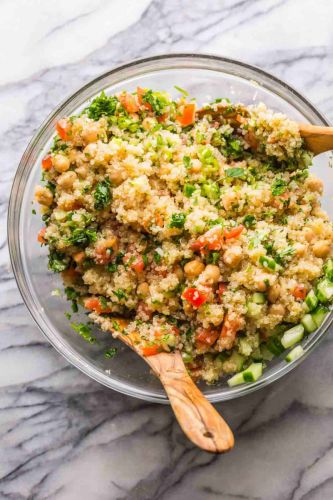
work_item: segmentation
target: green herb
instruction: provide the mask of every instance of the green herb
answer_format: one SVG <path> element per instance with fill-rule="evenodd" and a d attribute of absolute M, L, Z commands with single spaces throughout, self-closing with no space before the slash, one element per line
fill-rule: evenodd
<path fill-rule="evenodd" d="M 52 147 L 50 149 L 51 152 L 54 153 L 62 152 L 67 150 L 68 146 L 69 145 L 64 142 L 63 142 L 59 136 L 55 136 Z"/>
<path fill-rule="evenodd" d="M 112 324 L 113 328 L 117 331 L 120 331 L 120 327 L 119 323 L 115 320 L 112 320 Z"/>
<path fill-rule="evenodd" d="M 35 213 L 37 213 L 35 209 L 32 209 L 32 214 L 35 215 L 37 214 Z"/>
<path fill-rule="evenodd" d="M 179 212 L 181 213 L 178 213 L 172 214 L 171 221 L 169 225 L 170 228 L 176 228 L 180 229 L 183 228 L 186 220 L 186 214 Z"/>
<path fill-rule="evenodd" d="M 78 305 L 76 301 L 73 301 L 71 305 L 71 308 L 73 313 L 77 313 L 78 311 Z"/>
<path fill-rule="evenodd" d="M 67 319 L 70 320 L 72 316 L 69 312 L 65 312 L 64 314 Z"/>
<path fill-rule="evenodd" d="M 86 246 L 90 244 L 95 242 L 97 239 L 97 233 L 94 229 L 84 228 L 75 228 L 72 232 L 70 237 L 66 239 L 66 242 L 71 245 L 80 246 Z"/>
<path fill-rule="evenodd" d="M 146 267 L 148 266 L 148 256 L 145 254 L 143 254 L 142 257 L 145 268 Z"/>
<path fill-rule="evenodd" d="M 159 148 L 163 146 L 164 144 L 164 142 L 162 137 L 159 133 L 156 137 L 156 144 L 157 148 Z"/>
<path fill-rule="evenodd" d="M 179 92 L 185 96 L 189 96 L 189 93 L 185 90 L 180 87 L 175 85 L 174 88 L 179 91 Z"/>
<path fill-rule="evenodd" d="M 113 273 L 117 271 L 118 265 L 115 263 L 108 263 L 106 267 L 108 272 L 109 272 Z"/>
<path fill-rule="evenodd" d="M 154 252 L 153 257 L 154 262 L 157 264 L 159 264 L 160 263 L 162 259 L 161 255 L 157 252 Z"/>
<path fill-rule="evenodd" d="M 66 287 L 64 291 L 65 291 L 66 296 L 68 300 L 75 300 L 77 299 L 79 295 L 74 288 L 70 287 Z"/>
<path fill-rule="evenodd" d="M 48 268 L 54 272 L 58 273 L 62 272 L 68 268 L 70 259 L 69 258 L 69 257 L 62 253 L 53 250 L 49 252 L 48 263 Z"/>
<path fill-rule="evenodd" d="M 165 95 L 160 92 L 153 92 L 152 90 L 148 90 L 142 97 L 143 102 L 149 103 L 154 113 L 158 116 L 159 116 L 163 115 L 166 111 L 170 103 L 169 99 Z"/>
<path fill-rule="evenodd" d="M 127 295 L 125 291 L 121 288 L 118 289 L 112 292 L 117 296 L 118 300 L 127 299 Z"/>
<path fill-rule="evenodd" d="M 282 194 L 286 191 L 287 185 L 286 181 L 282 180 L 284 179 L 276 178 L 273 182 L 271 187 L 271 191 L 273 196 L 277 196 Z"/>
<path fill-rule="evenodd" d="M 254 227 L 256 224 L 256 217 L 252 215 L 249 214 L 244 217 L 243 222 L 244 226 L 249 229 Z"/>
<path fill-rule="evenodd" d="M 103 116 L 110 116 L 115 114 L 116 109 L 118 101 L 116 97 L 112 96 L 108 97 L 103 90 L 102 93 L 91 102 L 91 103 L 84 111 L 88 116 L 90 118 L 94 120 L 99 120 Z"/>
<path fill-rule="evenodd" d="M 117 348 L 110 348 L 104 352 L 104 357 L 108 359 L 112 359 L 117 353 Z"/>
<path fill-rule="evenodd" d="M 96 210 L 100 210 L 107 206 L 110 203 L 111 199 L 110 180 L 106 178 L 102 181 L 101 181 L 96 185 L 94 193 L 94 198 L 95 200 L 94 207 Z"/>
<path fill-rule="evenodd" d="M 194 185 L 186 183 L 184 186 L 184 195 L 189 198 L 190 198 L 196 189 L 196 187 Z"/>
<path fill-rule="evenodd" d="M 191 158 L 188 156 L 184 156 L 183 158 L 183 162 L 186 169 L 189 169 L 191 166 Z"/>
<path fill-rule="evenodd" d="M 55 184 L 50 181 L 48 181 L 45 185 L 46 189 L 47 187 L 54 195 L 56 188 L 56 184 Z"/>
<path fill-rule="evenodd" d="M 103 296 L 99 296 L 99 301 L 101 305 L 102 310 L 108 309 L 106 308 L 108 307 L 106 298 Z"/>
<path fill-rule="evenodd" d="M 244 178 L 245 176 L 245 170 L 242 168 L 236 167 L 232 167 L 234 168 L 229 168 L 225 170 L 225 173 L 227 177 L 234 178 Z"/>
<path fill-rule="evenodd" d="M 294 255 L 295 251 L 294 247 L 290 246 L 288 246 L 283 250 L 275 254 L 275 259 L 278 264 L 285 265 L 285 261 L 289 259 L 287 258 L 290 257 Z"/>
<path fill-rule="evenodd" d="M 93 336 L 90 334 L 92 333 L 91 329 L 87 324 L 81 323 L 71 323 L 71 326 L 83 339 L 92 344 L 96 342 L 97 339 Z"/>
<path fill-rule="evenodd" d="M 212 264 L 217 264 L 220 258 L 220 253 L 218 252 L 210 252 L 207 257 L 207 263 Z"/>

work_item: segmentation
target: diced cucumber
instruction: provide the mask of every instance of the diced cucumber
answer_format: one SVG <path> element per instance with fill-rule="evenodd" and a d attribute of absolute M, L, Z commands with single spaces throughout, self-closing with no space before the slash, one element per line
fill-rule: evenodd
<path fill-rule="evenodd" d="M 252 297 L 251 302 L 255 303 L 256 304 L 262 304 L 266 303 L 266 297 L 264 293 L 259 292 L 255 292 Z"/>
<path fill-rule="evenodd" d="M 281 267 L 273 258 L 266 256 L 260 256 L 259 258 L 259 262 L 263 268 L 273 271 L 277 271 L 282 268 Z"/>
<path fill-rule="evenodd" d="M 311 333 L 317 329 L 317 326 L 314 320 L 313 319 L 311 314 L 307 314 L 302 318 L 301 322 L 304 327 L 306 332 L 309 333 Z"/>
<path fill-rule="evenodd" d="M 248 302 L 247 307 L 247 314 L 252 317 L 256 317 L 261 315 L 262 311 L 262 306 L 263 305 L 252 302 Z"/>
<path fill-rule="evenodd" d="M 320 327 L 323 322 L 325 318 L 328 313 L 328 309 L 324 307 L 320 306 L 312 313 L 312 318 L 318 329 Z"/>
<path fill-rule="evenodd" d="M 254 382 L 259 379 L 262 374 L 262 367 L 263 367 L 262 363 L 252 363 L 247 369 L 242 372 L 243 374 L 243 378 L 245 382 Z"/>
<path fill-rule="evenodd" d="M 287 362 L 291 362 L 301 357 L 304 353 L 304 351 L 301 345 L 298 345 L 288 353 L 285 359 Z"/>
<path fill-rule="evenodd" d="M 267 349 L 273 354 L 276 356 L 279 356 L 285 350 L 279 338 L 275 336 L 273 336 L 269 338 L 266 345 L 267 345 Z"/>
<path fill-rule="evenodd" d="M 333 284 L 329 279 L 325 278 L 319 282 L 317 286 L 317 296 L 320 301 L 324 303 L 329 302 L 333 297 Z"/>
<path fill-rule="evenodd" d="M 243 356 L 239 353 L 235 351 L 233 351 L 228 361 L 233 363 L 235 366 L 235 372 L 239 372 L 242 370 L 244 362 L 244 356 Z"/>
<path fill-rule="evenodd" d="M 311 311 L 315 309 L 317 307 L 318 303 L 318 298 L 315 293 L 314 290 L 310 290 L 305 299 L 305 302 L 307 306 L 309 311 Z"/>
<path fill-rule="evenodd" d="M 329 280 L 333 281 L 333 259 L 328 259 L 325 264 L 324 267 L 324 271 L 326 276 Z"/>
<path fill-rule="evenodd" d="M 292 346 L 298 342 L 303 338 L 304 332 L 304 325 L 303 327 L 302 323 L 291 328 L 284 333 L 281 339 L 281 343 L 283 347 L 288 348 Z"/>
<path fill-rule="evenodd" d="M 233 387 L 244 383 L 243 372 L 241 372 L 236 374 L 229 379 L 228 378 L 227 384 L 228 382 L 229 387 Z"/>
<path fill-rule="evenodd" d="M 262 352 L 261 351 L 259 347 L 252 352 L 251 357 L 254 361 L 259 361 L 259 362 L 263 360 Z"/>
<path fill-rule="evenodd" d="M 262 358 L 266 361 L 270 361 L 272 360 L 274 356 L 272 352 L 269 350 L 265 344 L 262 344 L 260 347 Z"/>
<path fill-rule="evenodd" d="M 189 353 L 184 351 L 183 353 L 182 351 L 182 356 L 184 363 L 189 363 L 193 361 L 193 356 Z"/>

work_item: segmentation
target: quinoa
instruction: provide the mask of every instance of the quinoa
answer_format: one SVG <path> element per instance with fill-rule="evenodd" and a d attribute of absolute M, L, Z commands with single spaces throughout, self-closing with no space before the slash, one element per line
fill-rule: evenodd
<path fill-rule="evenodd" d="M 179 348 L 191 376 L 215 383 L 221 376 L 239 371 L 255 361 L 266 362 L 271 338 L 279 342 L 283 331 L 299 323 L 308 311 L 306 297 L 325 273 L 325 265 L 332 256 L 333 229 L 327 215 L 319 206 L 323 185 L 319 179 L 309 173 L 313 155 L 306 149 L 295 122 L 266 108 L 264 104 L 246 106 L 223 99 L 207 106 L 204 114 L 197 114 L 195 101 L 186 101 L 185 97 L 173 101 L 168 93 L 139 88 L 132 94 L 124 92 L 113 96 L 99 95 L 79 116 L 65 117 L 56 124 L 57 134 L 50 152 L 42 161 L 43 183 L 36 188 L 36 199 L 40 204 L 45 225 L 38 235 L 38 241 L 49 248 L 49 269 L 60 274 L 74 301 L 88 310 L 91 319 L 115 335 L 114 318 L 128 318 L 127 332 L 135 336 L 144 356 Z"/>

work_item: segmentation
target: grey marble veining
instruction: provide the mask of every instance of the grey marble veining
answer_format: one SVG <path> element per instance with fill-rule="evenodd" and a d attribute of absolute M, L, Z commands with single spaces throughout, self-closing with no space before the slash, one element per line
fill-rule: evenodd
<path fill-rule="evenodd" d="M 160 53 L 181 52 L 209 52 L 243 60 L 261 67 L 288 81 L 312 100 L 327 117 L 333 120 L 332 86 L 333 82 L 333 3 L 327 0 L 182 0 L 84 0 L 12 1 L 0 2 L 0 38 L 2 48 L 0 59 L 0 334 L 0 498 L 17 499 L 106 499 L 213 500 L 219 498 L 230 500 L 252 499 L 269 500 L 330 500 L 333 496 L 333 341 L 329 338 L 293 373 L 269 387 L 243 399 L 217 405 L 235 431 L 237 443 L 235 450 L 226 456 L 212 456 L 195 449 L 181 433 L 169 407 L 150 404 L 112 392 L 92 381 L 72 367 L 48 344 L 31 320 L 16 287 L 10 268 L 6 238 L 6 213 L 11 183 L 18 162 L 28 142 L 44 118 L 64 96 L 102 72 L 131 59 Z"/>

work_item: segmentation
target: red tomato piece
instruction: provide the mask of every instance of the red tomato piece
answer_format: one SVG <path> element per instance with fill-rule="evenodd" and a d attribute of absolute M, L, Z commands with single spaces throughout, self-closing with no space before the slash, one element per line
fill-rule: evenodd
<path fill-rule="evenodd" d="M 244 225 L 240 225 L 228 231 L 226 229 L 224 232 L 224 237 L 225 239 L 238 238 L 244 229 Z"/>
<path fill-rule="evenodd" d="M 303 285 L 297 285 L 292 292 L 292 294 L 296 299 L 303 300 L 305 299 L 307 294 L 307 290 L 305 286 Z"/>
<path fill-rule="evenodd" d="M 149 345 L 143 346 L 141 349 L 143 357 L 144 356 L 150 356 L 158 354 L 160 350 L 160 348 L 158 345 L 154 344 L 155 345 Z"/>
<path fill-rule="evenodd" d="M 71 126 L 69 120 L 68 120 L 65 118 L 63 118 L 58 121 L 56 125 L 56 130 L 58 134 L 63 141 L 69 141 L 70 139 L 70 134 L 69 136 Z"/>
<path fill-rule="evenodd" d="M 183 291 L 182 298 L 184 299 L 191 303 L 193 307 L 197 308 L 199 307 L 207 301 L 207 294 L 203 292 L 202 292 L 196 288 L 189 288 Z"/>
<path fill-rule="evenodd" d="M 152 107 L 150 103 L 143 101 L 143 96 L 145 95 L 146 91 L 146 90 L 140 87 L 137 87 L 137 93 L 138 101 L 141 107 L 142 106 L 143 106 L 150 111 L 152 110 Z"/>
<path fill-rule="evenodd" d="M 38 234 L 37 239 L 38 241 L 41 245 L 46 243 L 46 241 L 44 237 L 46 230 L 45 226 L 44 228 L 41 229 Z"/>
<path fill-rule="evenodd" d="M 140 273 L 144 270 L 145 266 L 143 259 L 141 255 L 139 255 L 139 256 L 135 258 L 134 262 L 132 262 L 131 267 L 136 273 Z"/>
<path fill-rule="evenodd" d="M 108 313 L 112 312 L 110 308 L 103 308 L 103 307 L 100 301 L 97 297 L 92 297 L 84 300 L 84 306 L 88 309 L 96 312 L 97 314 Z"/>
<path fill-rule="evenodd" d="M 215 330 L 201 328 L 196 335 L 196 342 L 198 342 L 201 344 L 205 344 L 209 346 L 213 345 L 215 343 L 219 336 L 219 332 Z"/>
<path fill-rule="evenodd" d="M 134 113 L 138 111 L 139 111 L 139 106 L 135 98 L 132 94 L 126 93 L 119 95 L 119 99 L 122 105 L 128 113 Z"/>
<path fill-rule="evenodd" d="M 217 294 L 219 298 L 220 301 L 221 299 L 221 298 L 224 293 L 227 289 L 227 284 L 225 283 L 220 283 L 218 287 Z"/>
<path fill-rule="evenodd" d="M 176 116 L 176 119 L 181 126 L 185 127 L 194 123 L 195 119 L 196 104 L 192 103 L 185 103 L 183 107 L 182 113 L 180 115 Z"/>
<path fill-rule="evenodd" d="M 191 248 L 194 250 L 201 250 L 205 249 L 210 250 L 219 250 L 222 248 L 223 240 L 223 231 L 221 225 L 216 225 L 205 233 L 192 243 Z"/>
<path fill-rule="evenodd" d="M 46 171 L 50 170 L 52 167 L 52 159 L 51 155 L 46 155 L 42 160 L 42 169 Z"/>

